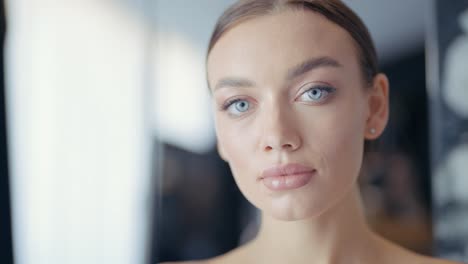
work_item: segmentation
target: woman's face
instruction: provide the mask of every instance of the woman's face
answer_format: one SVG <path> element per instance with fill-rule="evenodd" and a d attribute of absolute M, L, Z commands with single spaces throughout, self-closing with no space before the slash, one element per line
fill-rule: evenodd
<path fill-rule="evenodd" d="M 208 59 L 208 76 L 213 95 L 216 129 L 220 154 L 229 164 L 237 184 L 248 200 L 264 212 L 278 219 L 295 220 L 317 216 L 338 202 L 351 190 L 358 176 L 362 160 L 364 138 L 366 133 L 366 122 L 369 117 L 368 94 L 364 88 L 356 48 L 351 37 L 345 30 L 314 12 L 284 11 L 277 14 L 255 18 L 241 23 L 225 33 L 212 50 Z"/>

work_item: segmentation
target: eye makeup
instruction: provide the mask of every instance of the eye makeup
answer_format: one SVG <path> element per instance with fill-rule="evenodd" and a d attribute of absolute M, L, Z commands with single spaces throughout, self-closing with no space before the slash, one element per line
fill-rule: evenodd
<path fill-rule="evenodd" d="M 306 89 L 300 93 L 299 96 L 297 96 L 295 100 L 298 101 L 305 102 L 322 103 L 335 93 L 336 89 L 328 85 L 320 84 L 307 84 L 302 87 L 307 87 L 305 88 L 300 89 L 302 90 Z"/>

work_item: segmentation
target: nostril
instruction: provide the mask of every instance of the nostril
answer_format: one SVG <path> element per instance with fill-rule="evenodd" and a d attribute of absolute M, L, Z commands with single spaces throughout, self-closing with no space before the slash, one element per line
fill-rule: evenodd
<path fill-rule="evenodd" d="M 284 143 L 283 148 L 288 148 L 288 149 L 292 148 L 292 145 L 290 144 L 285 144 Z"/>
<path fill-rule="evenodd" d="M 294 146 L 291 144 L 283 144 L 281 148 L 282 149 L 290 150 L 294 149 Z M 263 150 L 268 152 L 273 150 L 274 148 L 271 146 L 266 146 L 263 148 L 265 149 Z"/>

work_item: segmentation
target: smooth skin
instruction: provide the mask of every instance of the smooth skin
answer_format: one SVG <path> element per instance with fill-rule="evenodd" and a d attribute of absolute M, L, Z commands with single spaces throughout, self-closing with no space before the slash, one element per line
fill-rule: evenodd
<path fill-rule="evenodd" d="M 208 77 L 213 99 L 219 153 L 230 166 L 236 182 L 244 196 L 262 212 L 262 221 L 259 233 L 252 241 L 232 251 L 212 259 L 192 263 L 305 263 L 322 264 L 341 263 L 345 264 L 452 263 L 415 254 L 376 235 L 367 227 L 361 202 L 357 181 L 362 162 L 364 139 L 373 140 L 383 132 L 388 120 L 389 111 L 388 106 L 389 84 L 385 74 L 378 74 L 370 85 L 364 81 L 358 58 L 358 51 L 352 38 L 345 30 L 318 14 L 308 11 L 283 10 L 276 13 L 248 20 L 237 25 L 222 36 L 213 49 L 208 59 Z M 267 189 L 259 178 L 264 170 L 276 164 L 298 163 L 315 168 L 317 172 L 308 184 L 297 189 L 275 192 Z"/>

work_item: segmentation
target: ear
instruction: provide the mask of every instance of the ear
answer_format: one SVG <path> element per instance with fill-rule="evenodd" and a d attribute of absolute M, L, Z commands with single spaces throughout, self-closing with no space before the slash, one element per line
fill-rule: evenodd
<path fill-rule="evenodd" d="M 226 156 L 224 150 L 220 144 L 219 143 L 218 141 L 216 144 L 218 153 L 222 160 L 225 160 L 223 161 L 228 162 L 226 158 Z"/>
<path fill-rule="evenodd" d="M 379 137 L 383 132 L 387 124 L 389 116 L 389 83 L 388 79 L 385 74 L 379 73 L 374 78 L 372 89 L 368 93 L 368 117 L 366 123 L 365 139 L 369 140 L 373 140 Z"/>

